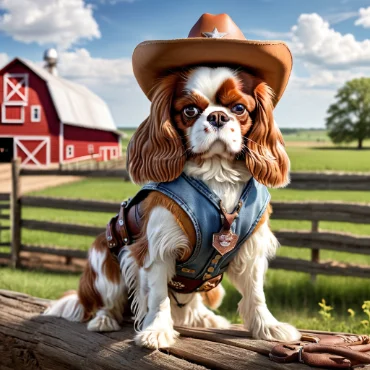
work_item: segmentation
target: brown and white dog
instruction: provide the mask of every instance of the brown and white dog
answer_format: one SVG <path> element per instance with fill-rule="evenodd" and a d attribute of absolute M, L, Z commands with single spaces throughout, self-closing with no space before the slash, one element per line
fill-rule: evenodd
<path fill-rule="evenodd" d="M 227 211 L 231 212 L 238 203 L 244 186 L 252 176 L 259 182 L 269 187 L 282 187 L 289 183 L 289 161 L 280 132 L 273 119 L 273 92 L 264 81 L 243 71 L 222 67 L 213 68 L 202 66 L 173 73 L 160 80 L 154 89 L 150 115 L 137 130 L 130 143 L 128 165 L 131 177 L 137 183 L 173 181 L 184 171 L 188 175 L 204 181 L 212 191 L 218 195 Z M 119 264 L 108 248 L 105 235 L 99 236 L 90 249 L 88 263 L 81 279 L 78 293 L 68 295 L 52 305 L 45 314 L 58 316 L 73 321 L 88 321 L 88 329 L 94 331 L 107 331 L 118 330 L 128 295 L 132 294 L 132 308 L 136 321 L 142 324 L 135 340 L 137 344 L 151 348 L 169 347 L 178 335 L 173 325 L 186 325 L 196 327 L 226 328 L 229 324 L 227 320 L 217 315 L 204 305 L 208 302 L 214 308 L 222 302 L 223 290 L 220 286 L 202 297 L 200 293 L 184 294 L 174 293 L 176 300 L 186 305 L 180 309 L 169 294 L 168 283 L 174 275 L 176 261 L 191 253 L 195 238 L 185 224 L 184 216 L 164 198 L 154 194 L 144 200 L 143 228 L 138 240 L 130 246 Z M 253 233 L 244 244 L 228 267 L 227 276 L 243 296 L 239 304 L 239 312 L 246 328 L 251 331 L 255 338 L 286 341 L 299 340 L 300 334 L 293 326 L 277 321 L 267 308 L 263 287 L 268 259 L 274 256 L 278 243 L 269 227 L 269 208 L 259 222 Z"/>

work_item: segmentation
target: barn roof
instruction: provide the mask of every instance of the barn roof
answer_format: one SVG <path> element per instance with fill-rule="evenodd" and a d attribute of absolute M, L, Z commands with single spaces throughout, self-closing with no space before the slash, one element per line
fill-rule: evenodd
<path fill-rule="evenodd" d="M 99 97 L 84 86 L 53 75 L 43 68 L 30 61 L 19 58 L 16 58 L 22 63 L 30 69 L 42 79 L 46 82 L 60 120 L 65 124 L 99 130 L 109 131 L 120 134 L 116 127 L 110 111 L 106 103 Z"/>

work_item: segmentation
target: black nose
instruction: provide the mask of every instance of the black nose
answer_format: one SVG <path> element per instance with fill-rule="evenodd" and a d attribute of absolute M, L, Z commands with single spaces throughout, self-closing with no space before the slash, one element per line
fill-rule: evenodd
<path fill-rule="evenodd" d="M 216 111 L 211 113 L 210 113 L 207 118 L 207 121 L 213 126 L 219 128 L 223 127 L 230 119 L 228 115 L 225 113 L 221 111 Z"/>

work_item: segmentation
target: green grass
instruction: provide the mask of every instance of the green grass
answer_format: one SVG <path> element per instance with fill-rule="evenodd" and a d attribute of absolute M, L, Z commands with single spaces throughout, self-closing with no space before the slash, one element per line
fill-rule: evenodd
<path fill-rule="evenodd" d="M 55 299 L 61 296 L 63 292 L 77 288 L 80 274 L 68 274 L 39 271 L 32 271 L 20 269 L 14 270 L 10 268 L 0 268 L 0 288 L 10 290 L 21 292 L 42 298 L 51 299 Z"/>
<path fill-rule="evenodd" d="M 360 150 L 352 148 L 348 149 L 335 148 L 331 147 L 325 148 L 298 146 L 291 146 L 287 145 L 287 150 L 291 163 L 291 171 L 330 171 L 353 172 L 370 172 L 370 149 Z"/>

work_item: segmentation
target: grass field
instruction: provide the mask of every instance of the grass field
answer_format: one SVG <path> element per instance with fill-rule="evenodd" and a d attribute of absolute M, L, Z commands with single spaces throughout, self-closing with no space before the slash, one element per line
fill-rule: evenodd
<path fill-rule="evenodd" d="M 363 301 L 370 299 L 370 285 L 368 280 L 353 278 L 318 276 L 316 283 L 312 283 L 308 274 L 269 269 L 266 279 L 266 293 L 268 304 L 273 312 L 280 320 L 287 321 L 301 328 L 343 331 L 368 332 L 369 328 L 360 322 L 367 319 L 361 308 Z M 316 171 L 327 170 L 365 172 L 370 172 L 370 150 L 358 151 L 352 147 L 334 148 L 327 137 L 325 131 L 302 131 L 285 136 L 293 170 L 312 170 Z M 34 271 L 13 270 L 4 268 L 0 270 L 0 288 L 15 290 L 46 298 L 57 298 L 63 291 L 77 287 L 78 275 L 71 275 Z M 80 182 L 47 189 L 33 194 L 48 196 L 115 201 L 119 202 L 135 193 L 139 187 L 116 179 L 88 179 Z M 303 200 L 360 202 L 370 204 L 370 192 L 324 191 L 302 191 L 287 189 L 271 190 L 272 200 L 299 201 Z M 112 215 L 103 213 L 93 213 L 30 208 L 24 207 L 23 218 L 55 221 L 102 226 L 102 229 Z M 61 234 L 24 230 L 22 237 L 23 242 L 41 245 L 58 245 L 87 251 L 92 241 L 89 237 L 73 237 Z M 353 224 L 332 222 L 320 222 L 320 229 L 347 232 L 360 235 L 370 235 L 370 225 Z M 222 314 L 234 321 L 238 321 L 236 312 L 237 303 L 240 297 L 225 278 L 224 285 L 227 289 L 227 296 L 220 310 Z M 322 251 L 320 256 L 321 260 L 333 260 L 370 265 L 370 256 L 350 254 L 331 251 Z M 307 221 L 292 221 L 272 220 L 272 230 L 287 229 L 309 230 L 311 226 Z M 290 248 L 282 246 L 277 255 L 306 259 L 310 259 L 310 250 L 306 249 Z M 334 307 L 331 320 L 320 319 L 318 302 L 323 298 Z M 347 312 L 348 307 L 356 311 L 355 318 L 350 318 Z M 1 240 L 9 239 L 8 233 L 2 231 Z"/>

